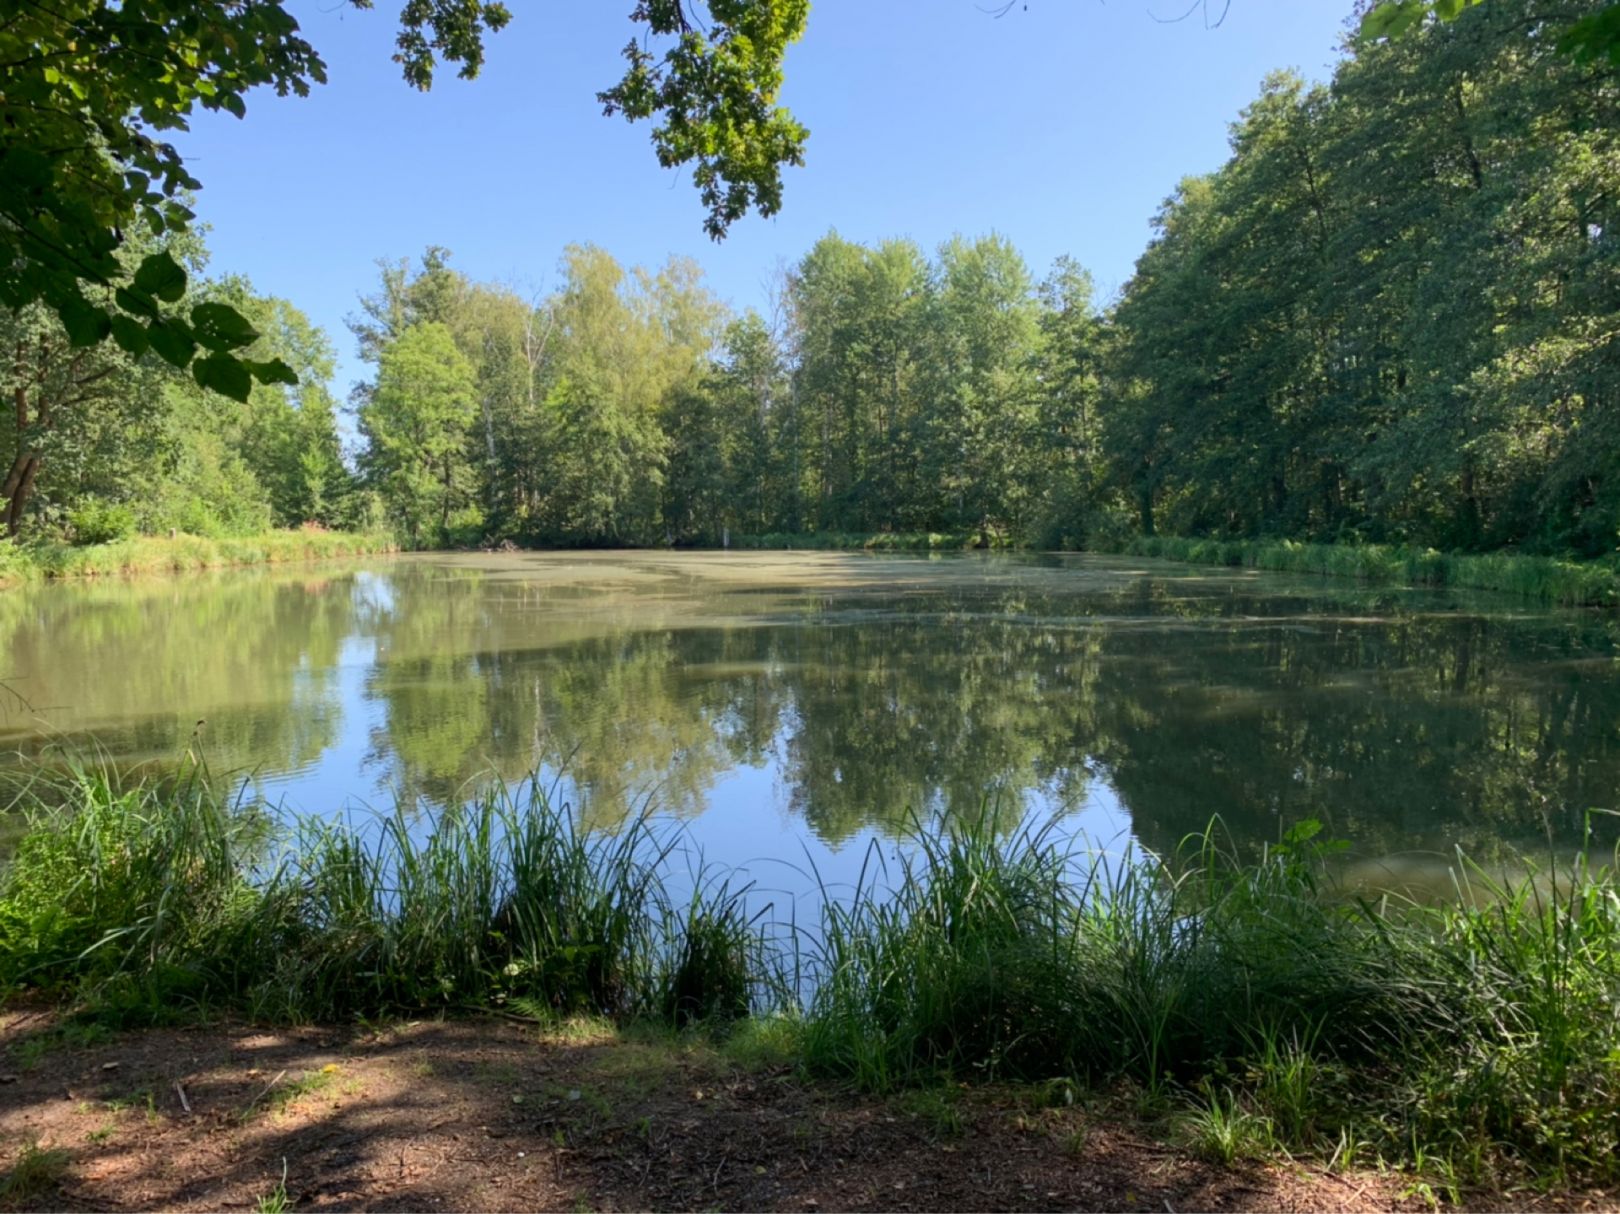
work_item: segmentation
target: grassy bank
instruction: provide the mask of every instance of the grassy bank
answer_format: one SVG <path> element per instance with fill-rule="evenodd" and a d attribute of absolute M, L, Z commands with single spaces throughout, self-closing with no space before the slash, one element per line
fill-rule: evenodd
<path fill-rule="evenodd" d="M 391 536 L 311 529 L 276 530 L 253 536 L 213 538 L 181 534 L 171 537 L 139 536 L 106 543 L 77 546 L 59 543 L 20 545 L 0 541 L 0 581 L 130 574 L 179 572 L 221 567 L 295 562 L 392 552 L 399 548 Z"/>
<path fill-rule="evenodd" d="M 1547 557 L 1506 554 L 1467 555 L 1396 546 L 1313 544 L 1285 541 L 1199 539 L 1139 536 L 1095 550 L 1193 563 L 1345 578 L 1369 584 L 1439 586 L 1497 591 L 1544 603 L 1577 606 L 1620 607 L 1620 566 L 1615 560 L 1580 562 Z"/>
<path fill-rule="evenodd" d="M 1340 578 L 1365 584 L 1448 587 L 1496 591 L 1543 603 L 1573 606 L 1620 607 L 1620 560 L 1581 562 L 1556 558 L 1502 553 L 1474 555 L 1388 545 L 1309 544 L 1294 541 L 1232 540 L 1137 536 L 1092 546 L 1091 552 L 1140 556 L 1183 562 Z M 772 534 L 733 537 L 732 546 L 740 550 L 961 551 L 979 547 L 978 532 L 883 532 L 857 533 Z M 1000 533 L 991 537 L 991 547 L 999 549 L 1029 548 L 1029 544 Z"/>
<path fill-rule="evenodd" d="M 118 786 L 98 773 L 82 773 L 32 785 L 20 799 L 30 824 L 0 882 L 0 986 L 74 997 L 104 1022 L 131 1024 L 220 1009 L 276 1021 L 332 1020 L 429 1009 L 494 1008 L 542 1019 L 583 1012 L 632 1021 L 728 1023 L 763 1016 L 804 1073 L 877 1093 L 985 1080 L 1015 1081 L 1062 1104 L 1123 1088 L 1167 1118 L 1193 1149 L 1220 1161 L 1285 1151 L 1341 1162 L 1381 1160 L 1413 1167 L 1444 1185 L 1608 1183 L 1620 1178 L 1620 882 L 1607 865 L 1496 886 L 1462 864 L 1458 899 L 1442 907 L 1345 896 L 1333 887 L 1308 824 L 1255 862 L 1239 861 L 1210 833 L 1173 860 L 1104 866 L 1044 835 L 1008 834 L 989 818 L 918 837 L 889 881 L 825 903 L 814 928 L 791 936 L 767 931 L 749 915 L 747 891 L 710 878 L 693 899 L 672 899 L 665 881 L 671 842 L 636 824 L 617 836 L 586 836 L 535 787 L 516 800 L 494 795 L 433 822 L 396 815 L 360 827 L 305 820 L 283 827 L 223 804 L 197 779 Z"/>

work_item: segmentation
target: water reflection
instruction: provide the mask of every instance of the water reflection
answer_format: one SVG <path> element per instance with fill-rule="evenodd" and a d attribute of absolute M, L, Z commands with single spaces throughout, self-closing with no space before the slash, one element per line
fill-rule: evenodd
<path fill-rule="evenodd" d="M 256 768 L 263 789 L 311 811 L 402 796 L 443 805 L 489 772 L 514 782 L 534 768 L 566 772 L 588 822 L 609 828 L 651 796 L 723 851 L 747 822 L 768 822 L 833 847 L 869 832 L 898 832 L 910 818 L 977 811 L 986 800 L 1082 812 L 1093 829 L 1125 822 L 1144 846 L 1163 852 L 1218 813 L 1241 841 L 1275 840 L 1281 824 L 1314 815 L 1369 856 L 1462 843 L 1483 856 L 1499 845 L 1574 844 L 1591 808 L 1612 808 L 1620 779 L 1620 653 L 1613 619 L 1424 593 L 1367 593 L 1311 582 L 1092 559 L 647 556 L 411 559 L 313 571 L 43 587 L 0 593 L 0 676 L 23 702 L 0 695 L 0 748 L 31 754 L 93 738 L 121 763 L 173 757 L 197 727 L 215 768 Z"/>

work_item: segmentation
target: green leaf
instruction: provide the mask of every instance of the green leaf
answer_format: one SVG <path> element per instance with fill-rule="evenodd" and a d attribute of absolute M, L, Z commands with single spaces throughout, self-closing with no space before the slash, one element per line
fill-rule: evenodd
<path fill-rule="evenodd" d="M 111 329 L 113 338 L 121 348 L 133 356 L 140 357 L 150 346 L 150 341 L 146 327 L 131 317 L 121 314 L 114 314 L 111 318 Z"/>
<path fill-rule="evenodd" d="M 87 347 L 97 344 L 111 332 L 111 321 L 105 309 L 97 307 L 76 294 L 66 299 L 58 309 L 58 315 L 67 333 L 70 344 L 75 347 Z"/>
<path fill-rule="evenodd" d="M 26 147 L 12 147 L 5 152 L 2 163 L 8 186 L 21 192 L 43 191 L 51 183 L 52 175 L 50 160 L 42 154 Z"/>
<path fill-rule="evenodd" d="M 1429 6 L 1424 0 L 1385 0 L 1375 6 L 1364 15 L 1359 30 L 1359 40 L 1370 42 L 1385 38 L 1398 38 L 1420 23 Z M 1439 0 L 1443 4 L 1449 0 Z"/>
<path fill-rule="evenodd" d="M 293 368 L 280 358 L 267 361 L 240 360 L 258 382 L 266 384 L 284 384 L 290 386 L 298 386 L 299 380 Z"/>
<path fill-rule="evenodd" d="M 247 402 L 252 386 L 253 378 L 247 366 L 240 360 L 228 354 L 216 353 L 196 360 L 191 366 L 193 377 L 200 386 L 242 403 Z"/>
<path fill-rule="evenodd" d="M 1606 59 L 1612 63 L 1620 63 L 1620 3 L 1587 15 L 1579 20 L 1560 36 L 1557 46 L 1560 52 L 1571 54 L 1577 61 L 1584 62 Z"/>
<path fill-rule="evenodd" d="M 126 313 L 155 320 L 159 316 L 156 307 L 150 297 L 138 294 L 125 287 L 119 287 L 115 291 L 114 299 L 118 306 Z"/>
<path fill-rule="evenodd" d="M 177 323 L 155 320 L 146 330 L 152 349 L 167 362 L 178 368 L 185 368 L 191 361 L 195 351 L 195 343 L 187 327 Z"/>
<path fill-rule="evenodd" d="M 185 271 L 166 250 L 146 256 L 134 276 L 134 287 L 165 302 L 177 302 L 184 296 L 187 279 Z"/>
<path fill-rule="evenodd" d="M 250 322 L 229 305 L 216 302 L 203 302 L 192 308 L 191 315 L 195 337 L 202 344 L 215 351 L 227 351 L 249 345 L 260 336 Z"/>

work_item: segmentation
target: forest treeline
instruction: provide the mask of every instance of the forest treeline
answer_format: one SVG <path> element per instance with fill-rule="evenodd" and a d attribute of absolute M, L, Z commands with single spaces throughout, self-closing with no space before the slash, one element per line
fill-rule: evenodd
<path fill-rule="evenodd" d="M 1326 86 L 1277 73 L 1233 125 L 1230 160 L 1214 174 L 1182 180 L 1155 219 L 1153 239 L 1117 300 L 1099 301 L 1084 269 L 1065 258 L 1040 278 L 1005 237 L 955 238 L 930 252 L 903 238 L 863 245 L 830 233 L 780 276 L 766 312 L 731 313 L 689 261 L 629 270 L 599 247 L 569 247 L 552 290 L 531 295 L 464 276 L 439 247 L 414 262 L 387 262 L 350 325 L 371 374 L 353 393 L 355 449 L 341 456 L 330 344 L 290 302 L 256 297 L 246 282 L 192 278 L 198 298 L 226 298 L 261 330 L 253 357 L 281 357 L 298 372 L 299 386 L 256 385 L 245 407 L 207 393 L 157 361 L 105 345 L 75 352 L 44 314 L 10 314 L 0 324 L 17 422 L 0 449 L 9 524 L 94 538 L 132 527 L 223 533 L 292 522 L 394 530 L 411 545 L 719 543 L 728 536 L 819 532 L 946 531 L 1049 545 L 1113 544 L 1132 531 L 1607 554 L 1620 536 L 1620 237 L 1615 227 L 1620 168 L 1615 67 L 1559 55 L 1542 32 L 1602 3 L 1500 0 L 1396 42 L 1350 46 Z"/>

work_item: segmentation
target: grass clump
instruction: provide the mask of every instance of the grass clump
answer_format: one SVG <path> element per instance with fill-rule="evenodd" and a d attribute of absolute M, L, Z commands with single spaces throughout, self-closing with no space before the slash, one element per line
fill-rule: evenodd
<path fill-rule="evenodd" d="M 106 772 L 82 768 L 52 781 L 37 776 L 17 799 L 28 824 L 0 880 L 0 988 L 28 987 L 78 996 L 118 1023 L 157 1021 L 196 1008 L 227 1007 L 281 1020 L 313 1020 L 512 1003 L 542 1015 L 664 1016 L 679 1022 L 701 1015 L 742 1016 L 765 979 L 742 912 L 742 892 L 702 884 L 683 914 L 672 913 L 661 870 L 670 847 L 642 818 L 615 836 L 590 834 L 535 781 L 515 795 L 494 789 L 464 807 L 434 815 L 397 812 L 359 826 L 302 818 L 283 828 L 250 807 L 225 803 L 200 776 L 122 786 Z"/>
<path fill-rule="evenodd" d="M 1209 1162 L 1229 1166 L 1238 1161 L 1263 1157 L 1273 1146 L 1271 1126 L 1267 1120 L 1244 1109 L 1231 1088 L 1216 1089 L 1213 1085 L 1206 1085 L 1202 1099 L 1193 1102 L 1181 1118 L 1179 1125 L 1180 1137 L 1195 1154 Z"/>
<path fill-rule="evenodd" d="M 1033 1078 L 1071 1071 L 1076 1057 L 1075 1016 L 1062 893 L 1062 856 L 1045 838 L 1022 834 L 1004 841 L 988 818 L 952 833 L 918 836 L 916 852 L 900 852 L 897 879 L 882 887 L 875 872 L 864 872 L 854 897 L 846 903 L 825 895 L 817 967 L 819 980 L 805 1021 L 804 1051 L 811 1069 L 848 1078 L 865 1089 L 882 1090 L 957 1073 Z"/>
<path fill-rule="evenodd" d="M 1287 844 L 1254 865 L 1241 865 L 1204 839 L 1197 863 L 1178 876 L 1165 865 L 1078 857 L 1048 834 L 1003 834 L 988 816 L 949 834 L 921 838 L 889 888 L 864 887 L 850 905 L 828 901 L 823 926 L 822 981 L 807 1016 L 806 1051 L 812 1065 L 876 1090 L 941 1074 L 1039 1080 L 1080 1074 L 1098 1082 L 1127 1077 L 1150 1089 L 1196 1077 L 1242 1054 L 1257 1025 L 1311 1023 L 1331 1025 L 1322 1046 L 1344 1056 L 1373 1056 L 1404 1023 L 1430 1015 L 1429 999 L 1392 972 L 1378 936 L 1361 930 L 1355 912 L 1319 897 L 1309 868 Z"/>
<path fill-rule="evenodd" d="M 278 1117 L 304 1097 L 314 1095 L 326 1090 L 333 1084 L 338 1068 L 330 1064 L 320 1069 L 305 1073 L 293 1079 L 282 1082 L 282 1075 L 275 1079 L 239 1113 L 239 1120 L 246 1122 L 258 1114 Z"/>
<path fill-rule="evenodd" d="M 255 1207 L 257 1214 L 285 1214 L 293 1208 L 294 1204 L 286 1188 L 287 1174 L 287 1163 L 285 1157 L 282 1162 L 282 1174 L 276 1186 L 257 1200 Z"/>
<path fill-rule="evenodd" d="M 139 1006 L 158 1016 L 204 994 L 240 985 L 243 952 L 258 931 L 252 920 L 261 896 L 249 880 L 244 864 L 262 835 L 263 822 L 254 815 L 234 812 L 195 778 L 145 780 L 122 788 L 106 770 L 84 767 L 60 778 L 35 776 L 12 799 L 28 823 L 0 882 L 0 987 L 55 987 L 68 980 L 95 989 L 101 1007 L 114 1012 Z"/>
<path fill-rule="evenodd" d="M 0 1180 L 0 1205 L 11 1207 L 26 1207 L 55 1192 L 67 1170 L 71 1158 L 65 1150 L 41 1148 L 37 1143 L 29 1143 L 23 1147 L 10 1169 Z"/>
<path fill-rule="evenodd" d="M 1207 833 L 1170 861 L 1105 862 L 1073 853 L 1044 835 L 1000 833 L 989 816 L 954 833 L 920 839 L 892 883 L 865 882 L 852 902 L 830 903 L 824 914 L 820 982 L 807 1008 L 801 1049 L 808 1070 L 877 1091 L 975 1078 L 1044 1081 L 1071 1076 L 1094 1091 L 1129 1084 L 1150 1108 L 1182 1108 L 1181 1126 L 1200 1151 L 1226 1162 L 1264 1148 L 1338 1157 L 1367 1143 L 1385 1160 L 1425 1165 L 1447 1183 L 1612 1181 L 1620 1171 L 1620 881 L 1611 867 L 1488 886 L 1473 868 L 1452 903 L 1434 906 L 1353 898 L 1326 881 L 1323 847 L 1306 824 L 1255 861 L 1242 862 Z"/>

